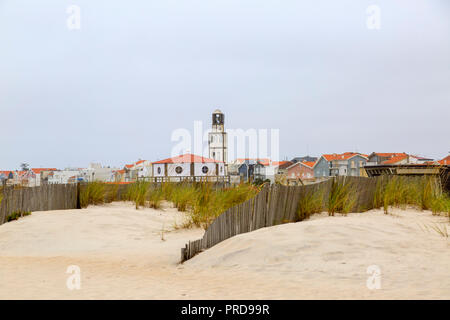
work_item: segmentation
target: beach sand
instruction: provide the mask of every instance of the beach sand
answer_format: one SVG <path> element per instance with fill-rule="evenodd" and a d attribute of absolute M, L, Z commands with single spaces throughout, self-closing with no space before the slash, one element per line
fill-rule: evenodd
<path fill-rule="evenodd" d="M 449 227 L 448 218 L 433 216 L 426 211 L 391 209 L 392 214 L 386 215 L 380 210 L 330 217 L 325 214 L 316 215 L 307 221 L 266 228 L 231 238 L 200 254 L 183 264 L 179 264 L 181 247 L 189 240 L 196 240 L 204 234 L 202 229 L 174 229 L 175 223 L 181 225 L 185 215 L 165 204 L 163 210 L 145 209 L 136 210 L 131 203 L 114 203 L 80 210 L 40 212 L 0 226 L 0 299 L 450 299 L 450 241 L 429 227 L 436 225 Z M 68 277 L 67 268 L 73 264 L 81 269 L 81 290 L 69 290 L 66 284 Z M 372 275 L 366 272 L 369 266 L 379 271 L 379 289 L 368 289 L 367 280 Z"/>

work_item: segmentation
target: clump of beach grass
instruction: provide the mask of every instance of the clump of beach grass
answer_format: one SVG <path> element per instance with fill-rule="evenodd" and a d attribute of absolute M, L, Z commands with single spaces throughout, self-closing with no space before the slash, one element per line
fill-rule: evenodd
<path fill-rule="evenodd" d="M 80 204 L 82 208 L 85 208 L 92 204 L 96 205 L 97 204 L 101 204 L 105 202 L 105 184 L 101 182 L 93 181 L 95 182 L 90 182 L 81 186 L 80 197 Z"/>
<path fill-rule="evenodd" d="M 297 213 L 298 217 L 300 221 L 307 219 L 313 214 L 322 212 L 324 208 L 323 202 L 324 198 L 324 192 L 317 190 L 311 190 L 306 192 L 301 196 L 298 204 Z"/>
<path fill-rule="evenodd" d="M 334 216 L 335 213 L 339 213 L 346 214 L 350 212 L 354 208 L 356 201 L 355 190 L 352 189 L 351 184 L 343 179 L 333 178 L 332 183 L 328 199 L 327 208 L 330 216 Z"/>
<path fill-rule="evenodd" d="M 147 194 L 148 204 L 150 208 L 158 209 L 162 206 L 161 205 L 162 200 L 164 200 L 164 194 L 162 188 L 156 187 L 150 187 Z"/>
<path fill-rule="evenodd" d="M 221 189 L 214 189 L 210 184 L 204 183 L 197 187 L 196 197 L 194 199 L 192 209 L 188 211 L 189 221 L 185 223 L 184 227 L 188 227 L 192 225 L 198 226 L 206 229 L 212 222 L 215 218 L 228 209 L 236 205 L 244 202 L 254 197 L 261 189 L 264 185 L 257 186 L 250 184 L 243 184 L 233 187 Z"/>
<path fill-rule="evenodd" d="M 426 224 L 423 225 L 424 228 L 421 227 L 421 229 L 428 232 L 431 230 L 441 236 L 447 238 L 449 237 L 449 234 L 447 224 L 443 223 L 433 223 L 428 225 Z"/>
<path fill-rule="evenodd" d="M 27 216 L 32 214 L 31 213 L 30 211 L 16 211 L 7 216 L 6 221 L 7 222 L 8 222 L 12 221 L 17 220 L 21 217 Z"/>
<path fill-rule="evenodd" d="M 376 192 L 376 199 L 374 202 L 375 207 L 380 207 L 381 202 L 385 213 L 388 214 L 389 207 L 397 207 L 404 208 L 409 205 L 420 210 L 431 210 L 433 214 L 437 214 L 450 211 L 450 197 L 444 192 L 438 179 L 431 177 L 424 176 L 422 177 L 411 177 L 393 176 L 388 179 L 381 191 Z"/>
<path fill-rule="evenodd" d="M 114 183 L 109 184 L 105 185 L 105 197 L 104 201 L 107 203 L 109 203 L 120 200 L 118 196 L 119 189 L 119 185 Z"/>
<path fill-rule="evenodd" d="M 171 201 L 179 211 L 185 211 L 192 208 L 198 195 L 198 188 L 193 187 L 183 183 L 171 187 L 169 192 L 169 187 L 166 187 L 164 194 L 165 194 L 167 200 Z"/>
<path fill-rule="evenodd" d="M 132 184 L 131 184 L 127 191 L 126 196 L 127 200 L 132 201 L 135 203 L 136 210 L 140 208 L 138 207 L 145 206 L 147 198 L 148 198 L 150 183 L 148 182 L 142 181 L 138 181 Z"/>

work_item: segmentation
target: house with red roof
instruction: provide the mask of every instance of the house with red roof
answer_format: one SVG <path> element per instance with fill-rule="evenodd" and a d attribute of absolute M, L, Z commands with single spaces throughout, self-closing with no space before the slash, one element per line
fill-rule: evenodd
<path fill-rule="evenodd" d="M 141 160 L 141 159 L 133 163 L 125 165 L 123 169 L 125 174 L 122 174 L 122 170 L 115 171 L 116 178 L 116 182 L 130 182 L 135 181 L 139 178 L 150 177 L 152 176 L 152 162 L 147 160 Z"/>
<path fill-rule="evenodd" d="M 27 187 L 35 187 L 48 182 L 48 178 L 51 173 L 58 170 L 55 168 L 33 168 L 23 171 L 16 171 L 15 179 L 14 180 L 14 184 L 18 184 Z"/>
<path fill-rule="evenodd" d="M 411 155 L 405 154 L 407 153 L 401 153 L 403 154 L 396 155 L 386 160 L 381 162 L 381 165 L 398 165 L 419 164 L 425 164 L 433 161 L 433 159 L 428 158 L 419 156 Z"/>
<path fill-rule="evenodd" d="M 424 164 L 428 162 L 432 162 L 433 159 L 426 157 L 418 156 L 414 155 L 410 155 L 404 152 L 400 153 L 380 153 L 374 152 L 369 155 L 369 160 L 367 165 L 392 165 L 415 164 Z"/>
<path fill-rule="evenodd" d="M 395 165 L 408 164 L 409 162 L 409 155 L 408 155 L 404 153 L 402 154 L 396 155 L 386 160 L 381 162 L 381 165 Z"/>
<path fill-rule="evenodd" d="M 0 171 L 0 186 L 2 185 L 11 184 L 13 180 L 15 175 L 14 176 L 14 171 Z"/>
<path fill-rule="evenodd" d="M 315 163 L 313 168 L 314 170 L 314 178 L 322 178 L 332 176 L 365 176 L 365 172 L 364 167 L 368 160 L 368 155 L 354 152 L 347 152 L 340 154 L 323 154 Z"/>
<path fill-rule="evenodd" d="M 302 182 L 306 181 L 310 181 L 314 180 L 314 167 L 315 161 L 303 161 L 301 162 L 296 162 L 291 165 L 287 168 L 287 183 L 290 185 L 295 184 L 293 185 L 298 185 L 301 179 Z"/>
<path fill-rule="evenodd" d="M 385 153 L 373 152 L 368 156 L 368 160 L 367 165 L 377 165 L 394 157 L 405 155 L 406 153 L 403 152 L 399 153 Z"/>
<path fill-rule="evenodd" d="M 444 158 L 441 160 L 437 161 L 438 164 L 443 165 L 450 165 L 450 155 L 448 155 L 448 156 Z"/>
<path fill-rule="evenodd" d="M 294 163 L 288 160 L 278 161 L 273 161 L 268 158 L 238 158 L 229 165 L 229 169 L 232 169 L 228 172 L 232 175 L 240 175 L 240 182 L 245 182 L 259 180 L 263 181 L 270 180 L 272 183 L 276 181 L 282 180 L 287 172 L 288 167 Z"/>
<path fill-rule="evenodd" d="M 191 154 L 190 153 L 153 162 L 152 163 L 152 176 L 156 178 L 161 178 L 165 177 L 174 178 L 169 180 L 178 180 L 175 178 L 186 179 L 190 177 L 225 177 L 225 163 L 222 161 Z"/>

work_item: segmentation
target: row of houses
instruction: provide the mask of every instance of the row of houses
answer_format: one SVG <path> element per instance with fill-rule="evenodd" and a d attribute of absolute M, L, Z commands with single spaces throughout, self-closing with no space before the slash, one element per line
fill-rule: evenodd
<path fill-rule="evenodd" d="M 7 185 L 38 186 L 45 183 L 54 184 L 59 184 L 98 181 L 114 183 L 128 183 L 143 179 L 158 181 L 205 180 L 216 181 L 228 181 L 232 183 L 267 181 L 290 185 L 306 184 L 322 180 L 334 176 L 367 176 L 367 168 L 393 166 L 418 165 L 450 165 L 450 155 L 443 159 L 436 161 L 432 159 L 403 153 L 373 153 L 369 155 L 355 152 L 347 152 L 340 154 L 324 154 L 317 158 L 309 156 L 292 158 L 292 160 L 274 161 L 265 158 L 261 159 L 239 159 L 227 164 L 222 161 L 191 154 L 186 154 L 157 161 L 139 160 L 122 168 L 103 167 L 97 163 L 91 163 L 88 168 L 69 168 L 62 170 L 54 168 L 35 168 L 19 171 L 0 171 L 0 182 Z"/>
<path fill-rule="evenodd" d="M 410 155 L 406 153 L 382 153 L 374 152 L 369 155 L 352 152 L 346 152 L 341 154 L 324 154 L 315 161 L 303 161 L 287 167 L 286 178 L 287 184 L 297 184 L 300 182 L 307 182 L 319 180 L 334 176 L 368 176 L 367 169 L 369 167 L 403 166 L 426 165 L 450 165 L 450 155 L 443 159 L 435 161 L 434 159 L 414 155 Z"/>
<path fill-rule="evenodd" d="M 227 175 L 225 162 L 189 153 L 152 162 L 147 160 L 140 160 L 132 164 L 125 165 L 123 169 L 115 171 L 115 182 L 132 182 L 141 179 L 151 179 L 155 181 L 160 181 L 171 180 L 175 181 L 184 180 L 199 180 L 203 178 L 224 177 Z"/>
<path fill-rule="evenodd" d="M 43 184 L 62 184 L 82 182 L 90 182 L 94 181 L 111 182 L 115 182 L 115 172 L 116 170 L 109 167 L 103 167 L 97 163 L 92 163 L 86 168 L 68 168 L 61 170 L 54 168 L 32 168 L 27 170 L 5 171 L 0 171 L 0 185 L 17 185 L 27 187 L 32 187 L 39 186 Z"/>
<path fill-rule="evenodd" d="M 58 170 L 55 168 L 32 168 L 27 170 L 5 171 L 0 171 L 0 185 L 17 185 L 33 187 L 36 186 L 40 186 L 43 182 L 47 180 L 49 176 L 52 172 Z"/>

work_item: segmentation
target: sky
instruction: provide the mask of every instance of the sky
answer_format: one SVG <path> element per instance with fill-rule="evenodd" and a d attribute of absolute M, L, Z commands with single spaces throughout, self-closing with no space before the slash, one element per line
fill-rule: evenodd
<path fill-rule="evenodd" d="M 171 139 L 172 133 L 181 127 L 193 131 L 194 121 L 201 120 L 209 128 L 212 112 L 218 108 L 224 112 L 226 129 L 280 129 L 280 158 L 352 151 L 359 152 L 404 152 L 441 159 L 450 153 L 450 2 L 446 0 L 352 0 L 279 1 L 271 0 L 158 0 L 103 1 L 81 0 L 0 0 L 0 169 L 17 169 L 23 161 L 34 167 L 86 167 L 91 161 L 118 167 L 140 159 L 157 160 L 169 157 L 175 144 Z M 371 14 L 366 11 L 371 4 L 380 9 L 379 29 L 368 29 L 367 21 Z M 69 29 L 68 24 L 74 13 L 66 11 L 73 4 L 80 9 L 79 29 Z"/>

